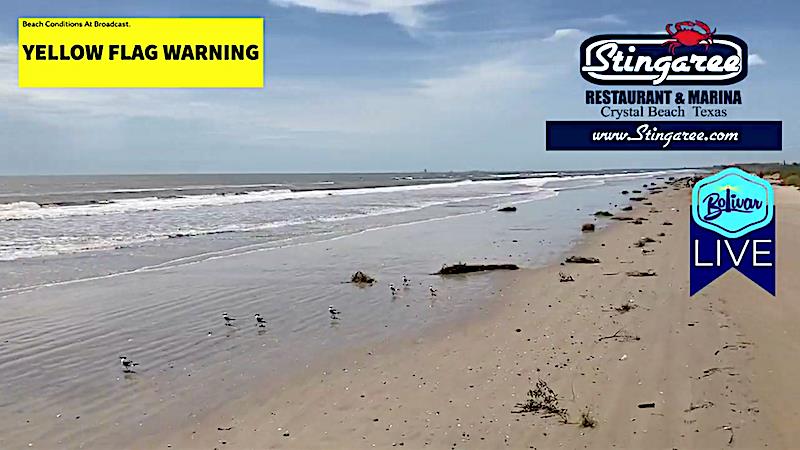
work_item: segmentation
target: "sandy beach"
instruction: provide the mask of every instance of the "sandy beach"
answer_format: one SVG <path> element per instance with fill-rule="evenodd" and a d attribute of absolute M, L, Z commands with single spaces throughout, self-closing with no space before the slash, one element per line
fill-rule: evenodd
<path fill-rule="evenodd" d="M 800 345 L 800 306 L 794 301 L 800 282 L 793 274 L 799 242 L 794 230 L 800 223 L 800 194 L 793 188 L 776 187 L 779 250 L 777 298 L 773 298 L 736 273 L 729 273 L 693 298 L 688 297 L 688 222 L 690 189 L 669 188 L 619 216 L 643 219 L 639 221 L 596 220 L 603 226 L 586 237 L 570 254 L 600 258 L 599 264 L 564 264 L 493 275 L 498 288 L 480 316 L 458 326 L 442 328 L 421 337 L 372 345 L 335 356 L 273 390 L 232 402 L 185 429 L 158 436 L 145 437 L 130 448 L 202 448 L 209 449 L 452 448 L 791 448 L 798 438 L 800 389 L 794 381 L 796 348 Z M 567 410 L 563 417 L 518 411 L 540 379 L 558 395 L 558 407 Z M 628 276 L 631 271 L 654 271 L 656 276 Z M 633 245 L 645 236 L 654 239 L 640 247 Z M 575 281 L 561 283 L 559 273 L 571 276 Z"/>

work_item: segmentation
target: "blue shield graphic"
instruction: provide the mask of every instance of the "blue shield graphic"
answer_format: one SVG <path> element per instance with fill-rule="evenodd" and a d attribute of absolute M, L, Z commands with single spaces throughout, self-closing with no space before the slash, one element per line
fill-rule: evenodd
<path fill-rule="evenodd" d="M 773 218 L 774 195 L 772 187 L 767 181 L 736 168 L 728 168 L 699 182 L 694 186 L 692 196 L 692 214 L 694 222 L 700 226 L 729 238 L 738 238 L 767 225 Z"/>
<path fill-rule="evenodd" d="M 694 294 L 733 267 L 771 294 L 775 296 L 775 263 L 776 259 L 774 197 L 772 186 L 765 180 L 735 168 L 729 168 L 695 183 L 692 194 L 692 215 L 690 222 L 690 295 Z"/>

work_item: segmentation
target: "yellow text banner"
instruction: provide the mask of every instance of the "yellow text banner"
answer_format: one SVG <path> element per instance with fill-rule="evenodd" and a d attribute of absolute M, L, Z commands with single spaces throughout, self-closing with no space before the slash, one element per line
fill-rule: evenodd
<path fill-rule="evenodd" d="M 20 88 L 262 88 L 264 84 L 264 18 L 76 18 L 18 18 L 18 79 Z"/>

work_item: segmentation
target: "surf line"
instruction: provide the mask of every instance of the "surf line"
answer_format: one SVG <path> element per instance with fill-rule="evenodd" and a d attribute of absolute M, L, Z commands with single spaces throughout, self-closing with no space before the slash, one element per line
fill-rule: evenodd
<path fill-rule="evenodd" d="M 14 295 L 18 295 L 53 287 L 66 286 L 83 283 L 111 279 L 123 276 L 143 274 L 185 267 L 217 260 L 239 257 L 262 252 L 280 250 L 293 247 L 300 247 L 349 238 L 368 233 L 399 227 L 408 226 L 486 213 L 494 209 L 490 209 L 420 220 L 358 230 L 348 233 L 323 239 L 296 243 L 292 242 L 302 237 L 293 237 L 271 243 L 250 244 L 229 249 L 209 252 L 196 255 L 183 257 L 150 266 L 146 266 L 114 273 L 67 280 L 56 281 L 37 285 L 0 290 L 0 299 L 4 299 Z M 282 242 L 278 245 L 269 245 Z M 330 231 L 324 235 L 330 235 Z"/>

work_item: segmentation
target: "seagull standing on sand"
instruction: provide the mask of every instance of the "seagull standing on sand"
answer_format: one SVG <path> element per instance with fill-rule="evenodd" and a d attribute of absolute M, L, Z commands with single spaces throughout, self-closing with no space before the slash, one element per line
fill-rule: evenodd
<path fill-rule="evenodd" d="M 404 286 L 409 286 L 410 282 L 410 280 L 405 276 L 403 276 L 402 282 Z"/>
<path fill-rule="evenodd" d="M 431 284 L 429 287 L 429 290 L 431 294 L 431 296 L 435 296 L 437 295 L 437 291 Z"/>
<path fill-rule="evenodd" d="M 333 305 L 330 305 L 328 309 L 328 311 L 330 314 L 332 320 L 337 320 L 339 319 L 338 315 L 341 313 L 336 309 L 335 309 Z"/>
<path fill-rule="evenodd" d="M 137 366 L 139 364 L 129 359 L 125 356 L 120 356 L 120 362 L 123 368 L 123 372 L 127 373 L 131 373 L 133 372 L 132 367 Z"/>
<path fill-rule="evenodd" d="M 389 286 L 392 296 L 395 296 L 397 293 L 397 289 L 393 284 L 389 284 Z"/>
<path fill-rule="evenodd" d="M 257 324 L 257 326 L 262 328 L 266 327 L 267 322 L 266 321 L 259 313 L 256 313 L 254 316 L 256 320 Z"/>
<path fill-rule="evenodd" d="M 233 326 L 233 323 L 231 323 L 237 319 L 228 316 L 227 312 L 223 312 L 222 315 L 223 318 L 226 326 Z"/>

